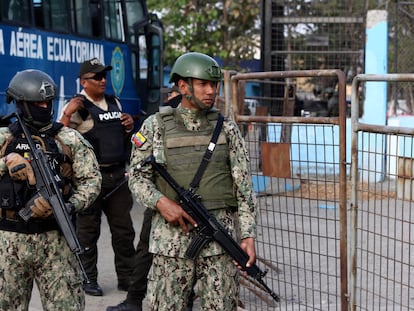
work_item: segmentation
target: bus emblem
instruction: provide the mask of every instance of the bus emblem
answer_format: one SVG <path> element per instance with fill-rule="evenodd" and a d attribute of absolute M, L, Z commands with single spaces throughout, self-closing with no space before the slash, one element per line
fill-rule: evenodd
<path fill-rule="evenodd" d="M 125 75 L 125 65 L 123 55 L 121 49 L 117 46 L 113 51 L 111 61 L 111 67 L 112 65 L 113 69 L 111 72 L 111 77 L 112 87 L 116 96 L 119 96 L 121 93 L 124 85 Z"/>

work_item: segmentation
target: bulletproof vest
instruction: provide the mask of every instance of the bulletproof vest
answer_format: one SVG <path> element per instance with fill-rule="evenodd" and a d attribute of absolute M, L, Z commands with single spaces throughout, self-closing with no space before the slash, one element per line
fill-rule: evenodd
<path fill-rule="evenodd" d="M 211 139 L 219 114 L 215 111 L 208 112 L 202 119 L 201 131 L 190 131 L 185 128 L 183 120 L 177 110 L 170 107 L 160 107 L 160 111 L 156 116 L 161 128 L 164 142 L 167 170 L 180 186 L 188 188 L 200 164 Z M 206 208 L 211 210 L 225 208 L 229 208 L 233 209 L 237 207 L 237 202 L 235 197 L 229 159 L 229 149 L 226 136 L 222 129 L 211 159 L 200 181 L 200 185 L 197 192 Z M 156 184 L 161 192 L 171 199 L 175 200 L 176 194 L 174 191 L 161 177 L 156 177 Z"/>
<path fill-rule="evenodd" d="M 105 97 L 108 104 L 108 111 L 105 111 L 95 105 L 87 99 L 84 102 L 84 106 L 91 116 L 94 121 L 94 125 L 92 129 L 82 135 L 92 144 L 99 164 L 109 164 L 119 162 L 125 162 L 127 156 L 124 132 L 124 129 L 120 120 L 121 112 L 116 102 L 115 97 L 106 95 Z"/>
<path fill-rule="evenodd" d="M 47 131 L 41 132 L 33 128 L 29 128 L 37 148 L 43 149 L 48 159 L 51 168 L 55 176 L 55 180 L 60 188 L 63 189 L 65 181 L 60 174 L 60 166 L 62 162 L 67 161 L 66 156 L 60 152 L 54 137 L 63 125 L 59 123 L 53 123 L 52 127 Z M 35 188 L 32 189 L 27 187 L 26 181 L 13 181 L 10 177 L 8 173 L 0 180 L 0 208 L 5 209 L 12 209 L 17 211 L 23 207 L 26 203 L 35 193 Z M 12 134 L 11 138 L 6 142 L 7 144 L 4 154 L 6 155 L 13 152 L 19 154 L 30 162 L 32 158 L 29 146 L 17 122 L 10 125 L 9 128 Z"/>

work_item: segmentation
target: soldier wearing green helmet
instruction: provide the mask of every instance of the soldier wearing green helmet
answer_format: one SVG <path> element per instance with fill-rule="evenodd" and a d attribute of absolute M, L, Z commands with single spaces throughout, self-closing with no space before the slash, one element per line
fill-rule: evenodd
<path fill-rule="evenodd" d="M 176 82 L 179 77 L 185 78 L 190 77 L 205 80 L 220 82 L 222 77 L 220 68 L 216 61 L 212 58 L 207 55 L 200 53 L 194 52 L 190 52 L 179 57 L 174 64 L 170 74 L 170 83 Z"/>
<path fill-rule="evenodd" d="M 240 241 L 240 246 L 249 256 L 248 265 L 255 263 L 256 200 L 252 185 L 248 154 L 244 141 L 237 126 L 232 120 L 222 117 L 214 107 L 221 75 L 221 69 L 215 60 L 209 56 L 201 53 L 192 52 L 184 54 L 177 59 L 171 71 L 170 82 L 174 82 L 182 96 L 181 102 L 176 109 L 168 106 L 161 107 L 159 112 L 147 118 L 138 132 L 133 135 L 129 177 L 129 187 L 141 205 L 154 211 L 152 219 L 149 250 L 153 255 L 153 261 L 148 276 L 148 286 L 146 295 L 149 310 L 186 310 L 188 301 L 194 286 L 202 310 L 236 311 L 238 302 L 238 269 L 232 260 L 216 242 L 208 242 L 194 261 L 185 257 L 185 253 L 190 243 L 197 234 L 195 221 L 181 207 L 175 200 L 176 194 L 159 175 L 155 173 L 150 165 L 142 167 L 140 163 L 149 156 L 153 156 L 156 162 L 164 166 L 170 175 L 184 188 L 192 186 L 206 150 L 210 145 L 213 132 L 219 133 L 213 153 L 194 190 L 201 197 L 201 201 L 234 238 Z M 139 310 L 125 304 L 127 308 L 121 310 Z"/>
<path fill-rule="evenodd" d="M 169 82 L 178 85 L 178 81 L 181 79 L 187 81 L 190 94 L 185 95 L 187 100 L 190 101 L 194 100 L 194 102 L 201 110 L 210 109 L 212 105 L 206 105 L 194 95 L 193 79 L 203 80 L 212 82 L 212 85 L 217 85 L 221 80 L 222 76 L 220 67 L 214 59 L 207 55 L 196 52 L 190 52 L 179 57 L 174 64 L 170 74 L 170 78 Z"/>

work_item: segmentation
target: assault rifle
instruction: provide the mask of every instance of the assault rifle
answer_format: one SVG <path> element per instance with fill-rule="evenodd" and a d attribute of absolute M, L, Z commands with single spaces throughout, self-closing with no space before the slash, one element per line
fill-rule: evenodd
<path fill-rule="evenodd" d="M 16 117 L 22 129 L 31 151 L 33 159 L 30 163 L 34 172 L 36 180 L 36 194 L 19 212 L 20 217 L 27 222 L 31 216 L 32 213 L 30 207 L 31 203 L 37 196 L 42 196 L 50 203 L 53 214 L 62 233 L 71 251 L 72 251 L 76 258 L 82 273 L 85 282 L 89 281 L 79 256 L 84 251 L 79 242 L 68 211 L 70 208 L 64 201 L 60 190 L 56 182 L 61 178 L 52 171 L 48 160 L 41 148 L 37 148 L 26 125 L 22 120 L 19 114 L 15 112 L 4 118 L 5 119 Z"/>
<path fill-rule="evenodd" d="M 198 234 L 192 241 L 186 252 L 185 256 L 190 259 L 195 260 L 198 256 L 200 252 L 207 243 L 214 240 L 219 243 L 226 253 L 232 257 L 235 262 L 237 262 L 248 275 L 256 280 L 271 296 L 277 303 L 280 299 L 279 296 L 271 290 L 263 280 L 264 276 L 266 275 L 266 271 L 262 271 L 255 263 L 251 267 L 246 267 L 249 257 L 235 240 L 231 236 L 223 226 L 214 216 L 210 214 L 206 208 L 201 202 L 199 196 L 190 189 L 185 189 L 180 186 L 176 182 L 163 166 L 156 162 L 154 156 L 151 155 L 145 159 L 137 166 L 138 170 L 149 163 L 173 189 L 177 194 L 177 200 L 186 213 L 190 215 L 195 220 L 198 225 L 196 229 Z"/>

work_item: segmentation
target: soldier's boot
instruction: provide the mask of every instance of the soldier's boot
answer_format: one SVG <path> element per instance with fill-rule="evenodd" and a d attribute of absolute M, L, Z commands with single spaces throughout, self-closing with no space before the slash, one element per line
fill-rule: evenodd
<path fill-rule="evenodd" d="M 142 303 L 140 304 L 131 304 L 124 300 L 124 301 L 115 306 L 113 306 L 107 307 L 106 311 L 142 311 Z"/>

